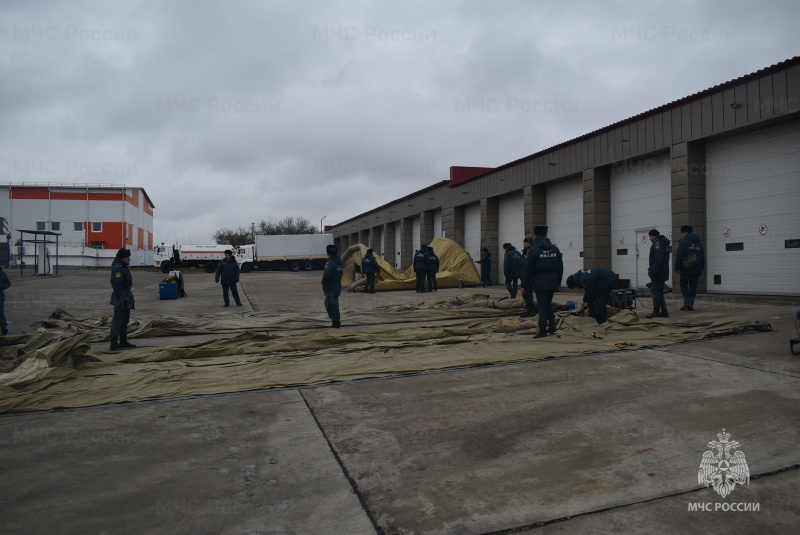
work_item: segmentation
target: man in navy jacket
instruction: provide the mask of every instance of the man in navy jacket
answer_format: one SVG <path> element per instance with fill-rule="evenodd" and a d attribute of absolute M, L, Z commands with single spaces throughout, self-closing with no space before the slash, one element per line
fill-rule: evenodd
<path fill-rule="evenodd" d="M 648 233 L 651 244 L 648 274 L 651 280 L 650 288 L 654 307 L 652 314 L 645 316 L 649 319 L 659 317 L 669 317 L 663 292 L 665 284 L 669 277 L 669 263 L 671 255 L 670 248 L 670 240 L 664 236 L 660 234 L 658 230 L 652 229 Z"/>

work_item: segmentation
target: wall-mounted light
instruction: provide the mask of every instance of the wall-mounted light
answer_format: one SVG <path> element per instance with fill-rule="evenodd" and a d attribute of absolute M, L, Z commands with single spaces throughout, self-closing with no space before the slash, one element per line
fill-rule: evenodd
<path fill-rule="evenodd" d="M 630 141 L 627 139 L 624 139 L 620 140 L 624 143 L 626 143 Z"/>
<path fill-rule="evenodd" d="M 556 166 L 557 164 L 553 162 L 549 162 L 548 165 L 552 167 Z"/>
<path fill-rule="evenodd" d="M 743 104 L 736 102 L 734 102 L 730 104 L 731 108 L 736 109 L 734 110 L 743 108 Z"/>
<path fill-rule="evenodd" d="M 462 191 L 462 194 L 468 194 L 468 192 L 466 191 Z"/>

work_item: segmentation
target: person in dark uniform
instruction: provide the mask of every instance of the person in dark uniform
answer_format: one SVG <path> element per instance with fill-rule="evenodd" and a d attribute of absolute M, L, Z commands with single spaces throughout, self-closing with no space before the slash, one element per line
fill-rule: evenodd
<path fill-rule="evenodd" d="M 240 273 L 240 269 L 238 264 L 233 256 L 231 250 L 224 250 L 224 258 L 218 265 L 215 274 L 215 282 L 219 284 L 221 280 L 224 303 L 223 307 L 228 307 L 230 303 L 228 294 L 229 290 L 232 295 L 237 306 L 242 306 L 236 285 L 239 281 Z"/>
<path fill-rule="evenodd" d="M 380 269 L 377 260 L 374 256 L 374 250 L 370 247 L 362 259 L 362 263 L 361 268 L 362 272 L 366 277 L 366 281 L 364 293 L 375 293 L 374 286 L 375 288 L 375 283 L 376 275 L 380 273 Z"/>
<path fill-rule="evenodd" d="M 342 261 L 338 254 L 338 248 L 334 245 L 328 245 L 325 250 L 329 257 L 324 270 L 322 278 L 322 286 L 325 297 L 325 308 L 332 322 L 332 328 L 341 328 L 339 306 L 339 297 L 341 293 L 341 280 L 344 272 Z"/>
<path fill-rule="evenodd" d="M 5 298 L 4 291 L 12 285 L 6 273 L 0 267 L 0 334 L 4 336 L 9 334 L 8 323 L 4 312 Z"/>
<path fill-rule="evenodd" d="M 665 284 L 669 277 L 670 270 L 669 263 L 671 255 L 670 248 L 670 240 L 666 237 L 660 234 L 657 229 L 651 229 L 648 234 L 651 245 L 649 260 L 648 276 L 651 280 L 650 288 L 653 301 L 653 312 L 645 317 L 649 319 L 659 317 L 669 317 L 663 292 Z"/>
<path fill-rule="evenodd" d="M 554 292 L 560 286 L 563 275 L 563 264 L 562 253 L 547 237 L 548 227 L 543 225 L 534 227 L 535 241 L 527 255 L 522 272 L 522 288 L 523 294 L 529 288 L 534 287 L 538 304 L 538 317 L 539 333 L 533 338 L 540 338 L 556 332 L 555 316 L 551 306 Z"/>
<path fill-rule="evenodd" d="M 483 248 L 480 259 L 478 262 L 481 266 L 481 282 L 483 282 L 485 286 L 491 286 L 491 270 L 492 256 L 488 249 L 489 248 Z"/>
<path fill-rule="evenodd" d="M 680 274 L 680 286 L 684 302 L 684 306 L 679 309 L 682 311 L 693 311 L 699 276 L 704 271 L 705 263 L 704 247 L 698 235 L 693 232 L 692 226 L 684 224 L 681 228 L 682 238 L 677 249 L 674 270 Z"/>
<path fill-rule="evenodd" d="M 505 280 L 505 284 L 511 298 L 516 298 L 518 286 L 518 280 L 521 272 L 520 253 L 514 246 L 509 243 L 503 244 L 504 254 L 504 262 L 503 264 Z"/>
<path fill-rule="evenodd" d="M 438 291 L 438 284 L 436 276 L 439 270 L 440 262 L 438 257 L 435 253 L 433 247 L 429 246 L 427 249 L 429 254 L 429 258 L 427 268 L 427 278 L 429 291 Z"/>
<path fill-rule="evenodd" d="M 533 289 L 532 287 L 525 292 L 521 292 L 523 300 L 525 304 L 526 310 L 520 317 L 521 318 L 532 317 L 536 315 L 536 309 L 533 295 L 534 295 Z M 523 246 L 520 257 L 520 274 L 528 253 L 533 243 L 533 239 L 530 237 L 526 237 L 523 241 Z"/>
<path fill-rule="evenodd" d="M 589 308 L 589 315 L 594 317 L 599 325 L 607 321 L 607 311 L 606 307 L 614 285 L 619 280 L 619 275 L 609 269 L 603 268 L 596 268 L 584 271 L 579 271 L 567 278 L 567 286 L 571 289 L 580 288 L 584 289 L 583 306 Z"/>
<path fill-rule="evenodd" d="M 416 293 L 425 292 L 425 283 L 427 276 L 427 270 L 429 255 L 426 244 L 422 244 L 421 248 L 416 252 L 413 261 L 413 265 L 416 276 Z"/>
<path fill-rule="evenodd" d="M 113 290 L 110 302 L 114 307 L 114 313 L 110 328 L 110 351 L 135 348 L 136 346 L 128 342 L 127 337 L 131 310 L 135 309 L 135 302 L 132 290 L 132 276 L 129 269 L 131 254 L 130 250 L 123 248 L 118 250 L 112 263 L 111 278 L 110 282 Z"/>

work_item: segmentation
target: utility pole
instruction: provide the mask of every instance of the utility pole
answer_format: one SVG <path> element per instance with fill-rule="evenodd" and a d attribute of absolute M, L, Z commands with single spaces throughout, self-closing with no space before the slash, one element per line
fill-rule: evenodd
<path fill-rule="evenodd" d="M 251 222 L 251 229 L 252 239 L 251 243 L 255 243 L 255 223 L 253 222 Z"/>
<path fill-rule="evenodd" d="M 320 221 L 320 233 L 324 233 L 323 225 L 323 221 L 327 218 L 327 215 L 326 215 L 322 217 Z"/>

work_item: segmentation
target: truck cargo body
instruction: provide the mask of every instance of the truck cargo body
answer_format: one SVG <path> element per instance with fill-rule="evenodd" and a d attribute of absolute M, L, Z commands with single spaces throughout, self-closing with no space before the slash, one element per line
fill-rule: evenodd
<path fill-rule="evenodd" d="M 234 247 L 227 245 L 211 244 L 213 245 L 203 244 L 168 245 L 162 244 L 155 247 L 154 258 L 154 266 L 158 268 L 164 273 L 168 273 L 176 268 L 190 268 L 194 267 L 203 268 L 208 274 L 215 271 L 219 262 L 224 258 L 224 250 L 234 251 Z"/>
<path fill-rule="evenodd" d="M 301 234 L 299 235 L 256 235 L 254 244 L 245 245 L 237 248 L 236 258 L 240 265 L 241 271 L 246 273 L 252 270 L 278 270 L 287 269 L 293 271 L 319 269 L 323 268 L 328 257 L 326 251 L 327 245 L 333 244 L 333 237 L 329 234 Z"/>

